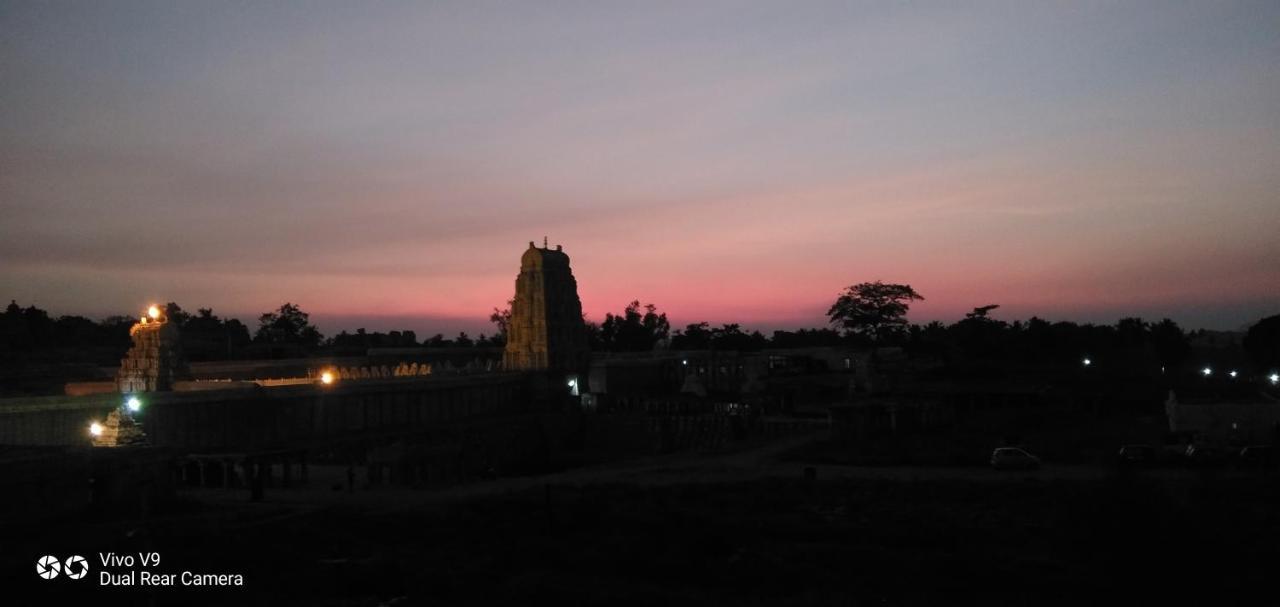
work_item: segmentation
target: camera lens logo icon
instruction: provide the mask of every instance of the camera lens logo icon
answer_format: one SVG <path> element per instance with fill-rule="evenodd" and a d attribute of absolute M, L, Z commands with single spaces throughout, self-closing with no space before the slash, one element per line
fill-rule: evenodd
<path fill-rule="evenodd" d="M 61 564 L 58 558 L 51 555 L 40 557 L 36 564 L 36 572 L 42 578 L 46 580 L 56 578 L 61 571 Z"/>
<path fill-rule="evenodd" d="M 88 563 L 84 557 L 77 555 L 66 558 L 65 565 L 65 572 L 67 577 L 71 579 L 80 579 L 86 576 L 89 570 Z"/>

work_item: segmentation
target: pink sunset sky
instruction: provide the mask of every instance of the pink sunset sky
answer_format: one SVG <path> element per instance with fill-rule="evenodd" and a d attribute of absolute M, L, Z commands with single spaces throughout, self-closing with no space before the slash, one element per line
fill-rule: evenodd
<path fill-rule="evenodd" d="M 843 286 L 870 280 L 909 283 L 927 299 L 911 307 L 911 321 L 954 320 L 977 305 L 1000 304 L 996 317 L 1112 322 L 1123 316 L 1170 317 L 1189 327 L 1233 329 L 1280 310 L 1280 5 L 1273 2 L 978 3 L 688 3 L 192 4 L 115 3 L 7 4 L 0 8 L 0 296 L 60 314 L 133 314 L 155 300 L 248 320 L 288 300 L 300 304 L 328 334 L 343 329 L 491 332 L 487 314 L 511 296 L 522 250 L 545 236 L 570 254 L 584 309 L 594 321 L 636 299 L 655 303 L 678 326 L 703 320 L 765 330 L 824 325 L 824 312 Z"/>

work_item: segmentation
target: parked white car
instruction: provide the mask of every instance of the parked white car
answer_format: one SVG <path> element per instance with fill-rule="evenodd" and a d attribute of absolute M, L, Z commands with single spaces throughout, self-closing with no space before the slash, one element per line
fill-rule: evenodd
<path fill-rule="evenodd" d="M 1040 459 L 1020 448 L 1012 447 L 1005 447 L 994 449 L 990 461 L 993 468 L 999 470 L 1032 470 L 1040 468 L 1041 463 Z"/>

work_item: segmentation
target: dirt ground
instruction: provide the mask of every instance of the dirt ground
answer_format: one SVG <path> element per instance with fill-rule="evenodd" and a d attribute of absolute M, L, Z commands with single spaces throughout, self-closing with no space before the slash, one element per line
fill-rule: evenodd
<path fill-rule="evenodd" d="M 804 439 L 793 439 L 734 453 L 673 455 L 436 490 L 384 487 L 333 490 L 345 480 L 345 469 L 315 469 L 306 488 L 268 490 L 266 502 L 249 503 L 246 493 L 229 490 L 186 491 L 180 505 L 144 520 L 77 520 L 41 528 L 6 527 L 5 586 L 53 604 L 89 598 L 98 604 L 271 605 L 430 605 L 481 604 L 640 605 L 677 604 L 864 605 L 1165 603 L 1275 603 L 1274 564 L 1280 561 L 1280 517 L 1273 516 L 1280 489 L 1275 479 L 1229 471 L 1118 471 L 1102 467 L 1049 467 L 1035 473 L 1000 473 L 982 468 L 946 468 L 815 466 L 777 459 Z M 41 553 L 160 552 L 170 569 L 242 573 L 245 587 L 136 590 L 40 580 L 29 570 Z"/>

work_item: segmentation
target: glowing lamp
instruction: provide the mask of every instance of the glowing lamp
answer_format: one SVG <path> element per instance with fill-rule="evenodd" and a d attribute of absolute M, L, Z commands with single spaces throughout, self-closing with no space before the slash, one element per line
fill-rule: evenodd
<path fill-rule="evenodd" d="M 567 383 L 567 385 L 571 387 L 576 386 L 576 383 L 577 385 L 576 379 L 569 379 Z"/>
<path fill-rule="evenodd" d="M 1268 377 L 1269 381 L 1272 385 L 1280 384 L 1280 374 L 1274 373 Z"/>
<path fill-rule="evenodd" d="M 151 305 L 147 311 L 147 315 L 153 320 L 158 320 L 161 314 L 161 310 L 155 305 Z"/>
<path fill-rule="evenodd" d="M 90 434 L 95 437 L 102 435 L 103 431 L 103 426 L 97 422 L 92 422 L 89 428 Z"/>
<path fill-rule="evenodd" d="M 334 377 L 333 373 L 329 371 L 326 371 L 321 374 L 320 379 L 321 383 L 327 385 L 334 383 Z"/>
<path fill-rule="evenodd" d="M 1083 359 L 1082 364 L 1087 367 L 1091 365 L 1092 363 L 1091 359 L 1087 357 Z"/>
<path fill-rule="evenodd" d="M 1210 367 L 1206 367 L 1201 370 L 1203 375 L 1207 377 L 1212 375 L 1212 370 Z"/>
<path fill-rule="evenodd" d="M 141 410 L 142 404 L 139 398 L 135 396 L 130 396 L 125 403 L 127 408 L 131 413 L 135 413 Z"/>
<path fill-rule="evenodd" d="M 1235 370 L 1231 370 L 1228 375 L 1232 378 L 1236 378 L 1238 376 L 1238 372 Z"/>

